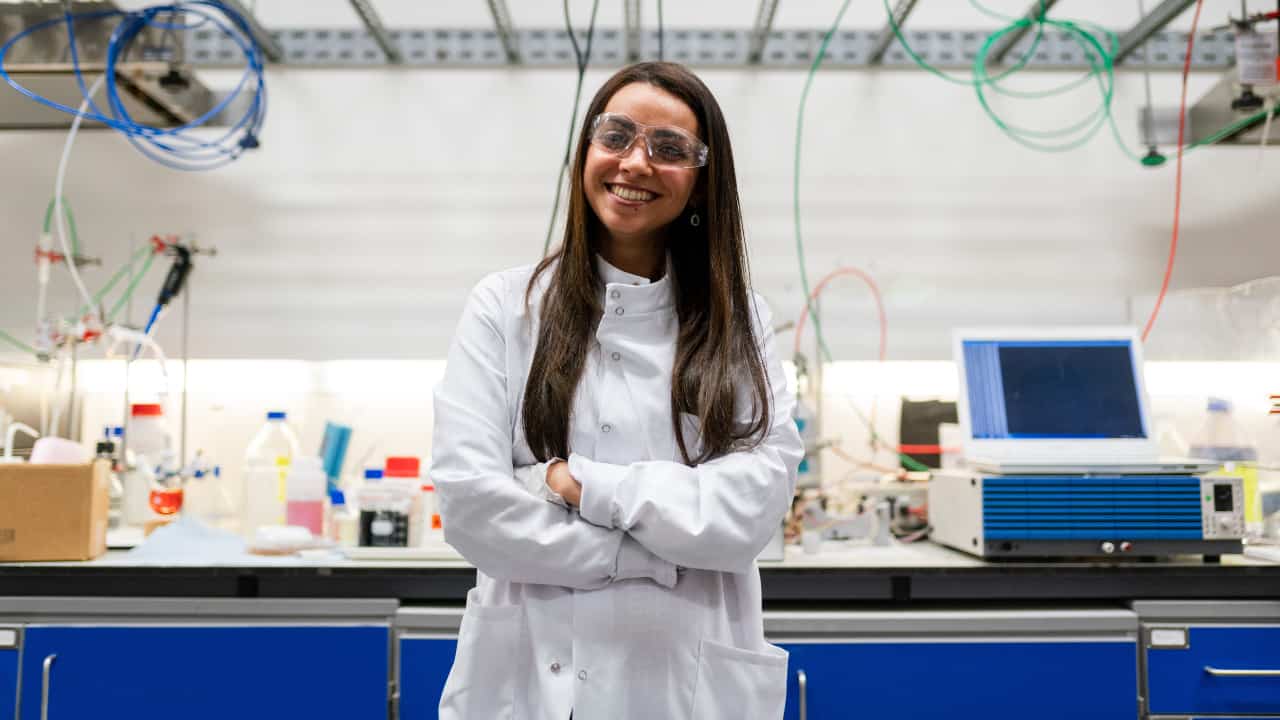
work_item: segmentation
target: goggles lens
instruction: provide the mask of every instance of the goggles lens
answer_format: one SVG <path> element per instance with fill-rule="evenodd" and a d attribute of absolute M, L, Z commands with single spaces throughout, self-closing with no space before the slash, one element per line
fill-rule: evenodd
<path fill-rule="evenodd" d="M 591 139 L 593 144 L 606 151 L 618 155 L 629 152 L 637 137 L 643 135 L 647 154 L 652 163 L 669 167 L 692 168 L 704 166 L 707 161 L 708 148 L 704 143 L 681 128 L 668 126 L 647 126 L 633 120 L 625 115 L 614 113 L 603 113 L 594 119 Z"/>

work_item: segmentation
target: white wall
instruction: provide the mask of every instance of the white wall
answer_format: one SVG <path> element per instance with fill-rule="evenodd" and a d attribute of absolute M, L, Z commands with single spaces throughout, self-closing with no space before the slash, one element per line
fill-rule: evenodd
<path fill-rule="evenodd" d="M 535 261 L 541 251 L 574 81 L 570 71 L 350 71 L 275 69 L 270 74 L 271 107 L 261 150 L 225 170 L 199 175 L 178 174 L 151 164 L 111 133 L 87 132 L 78 141 L 67 186 L 88 250 L 113 265 L 151 232 L 193 233 L 220 254 L 200 262 L 192 282 L 192 354 L 197 357 L 352 358 L 435 358 L 443 355 L 467 289 L 487 271 Z M 891 358 L 944 359 L 949 327 L 975 323 L 1143 322 L 1146 309 L 1130 310 L 1130 296 L 1151 296 L 1159 286 L 1168 243 L 1173 197 L 1172 168 L 1145 170 L 1123 156 L 1105 133 L 1079 151 L 1051 156 L 1026 150 L 1005 139 L 981 112 L 971 90 L 913 71 L 820 73 L 810 97 L 803 160 L 803 222 L 811 281 L 840 264 L 855 264 L 874 274 L 887 295 Z M 726 109 L 736 150 L 756 284 L 782 318 L 794 317 L 801 305 L 791 214 L 792 147 L 802 74 L 788 71 L 710 71 L 702 74 Z M 1196 151 L 1187 161 L 1182 253 L 1172 282 L 1175 289 L 1231 284 L 1280 272 L 1280 243 L 1275 242 L 1280 152 L 1271 151 L 1264 165 L 1253 147 Z M 31 250 L 51 188 L 62 132 L 0 133 L 0 209 L 7 253 L 0 265 L 0 327 L 28 338 L 34 312 Z M 864 288 L 843 280 L 829 291 L 824 307 L 831 347 L 840 359 L 866 359 L 874 354 L 874 316 Z M 1010 120 L 1043 128 L 1074 120 L 1094 97 L 1087 93 L 1068 102 L 1012 106 Z M 269 22 L 345 23 L 346 2 L 309 15 L 297 3 L 263 2 L 260 9 Z M 1122 133 L 1133 140 L 1142 82 L 1139 75 L 1120 76 L 1115 110 Z M 1125 26 L 1136 12 L 1122 3 L 1067 0 L 1062 12 Z M 819 26 L 835 11 L 834 3 L 781 4 L 779 26 Z M 919 26 L 982 21 L 973 14 L 936 16 L 941 3 L 925 4 Z M 849 18 L 852 25 L 878 23 L 877 2 L 862 0 Z M 516 3 L 534 24 L 553 25 L 556 8 Z M 695 25 L 708 18 L 671 2 L 667 23 Z M 1156 76 L 1157 104 L 1176 102 L 1177 77 Z M 426 22 L 405 3 L 388 4 L 389 22 Z M 175 351 L 177 315 L 160 330 L 160 341 Z M 58 277 L 57 308 L 73 304 L 68 282 Z M 1022 81 L 1030 85 L 1061 82 L 1065 76 L 1038 73 Z M 157 271 L 140 296 L 149 304 L 162 273 Z M 608 74 L 595 70 L 586 77 L 588 95 Z M 1216 78 L 1193 77 L 1193 99 Z M 1209 3 L 1216 23 L 1233 3 Z M 747 25 L 755 4 L 734 16 L 734 24 Z M 573 11 L 584 20 L 588 4 L 578 1 Z M 1181 331 L 1172 321 L 1155 335 Z M 1025 3 L 991 3 L 1007 11 Z"/>

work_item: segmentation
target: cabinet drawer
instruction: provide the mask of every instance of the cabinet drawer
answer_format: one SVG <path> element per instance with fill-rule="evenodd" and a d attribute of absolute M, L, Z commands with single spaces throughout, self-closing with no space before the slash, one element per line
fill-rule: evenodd
<path fill-rule="evenodd" d="M 18 669 L 18 651 L 14 649 L 0 649 L 0 720 L 13 720 L 16 706 L 16 700 Z"/>
<path fill-rule="evenodd" d="M 23 637 L 22 680 L 22 720 L 40 720 L 43 663 L 49 662 L 47 702 L 50 720 L 93 718 L 100 720 L 226 720 L 270 720 L 278 718 L 379 718 L 387 715 L 390 650 L 389 628 L 385 626 L 28 626 Z"/>
<path fill-rule="evenodd" d="M 398 682 L 400 719 L 405 720 L 432 720 L 436 719 L 442 692 L 455 656 L 457 640 L 449 638 L 430 638 L 402 636 L 399 642 L 399 675 Z"/>
<path fill-rule="evenodd" d="M 1146 651 L 1149 707 L 1152 715 L 1231 714 L 1280 714 L 1280 626 L 1192 627 L 1186 628 L 1186 647 L 1148 647 Z M 1149 632 L 1158 633 L 1162 628 L 1155 626 Z"/>
<path fill-rule="evenodd" d="M 842 644 L 783 644 L 790 654 L 786 720 L 799 720 L 802 694 L 809 719 L 848 718 L 982 718 L 986 720 L 1022 720 L 1033 717 L 1043 720 L 1132 720 L 1138 716 L 1138 657 L 1136 640 L 1123 641 L 923 642 L 866 642 Z M 800 671 L 804 673 L 804 689 L 799 686 Z"/>

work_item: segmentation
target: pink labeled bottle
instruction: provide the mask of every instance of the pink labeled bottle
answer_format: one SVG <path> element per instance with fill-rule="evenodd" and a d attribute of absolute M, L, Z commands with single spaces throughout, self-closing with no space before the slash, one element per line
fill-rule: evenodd
<path fill-rule="evenodd" d="M 287 478 L 286 525 L 305 527 L 316 537 L 323 537 L 324 532 L 325 504 L 327 493 L 327 477 L 324 471 L 322 460 L 318 457 L 309 456 L 295 458 Z"/>

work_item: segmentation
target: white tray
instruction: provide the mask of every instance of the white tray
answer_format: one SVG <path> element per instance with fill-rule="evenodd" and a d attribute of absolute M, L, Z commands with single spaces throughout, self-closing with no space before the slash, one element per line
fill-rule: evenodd
<path fill-rule="evenodd" d="M 351 560 L 376 560 L 399 561 L 432 560 L 461 560 L 462 556 L 450 546 L 442 544 L 419 547 L 362 547 L 342 548 L 342 553 Z"/>

